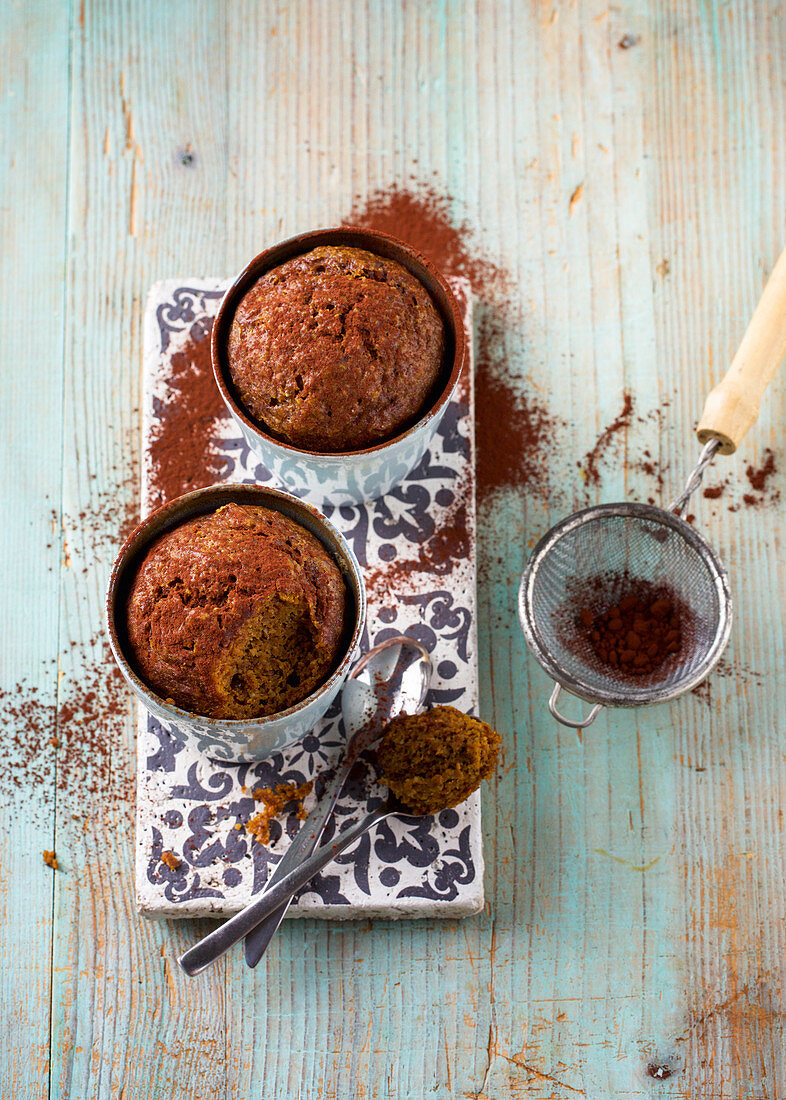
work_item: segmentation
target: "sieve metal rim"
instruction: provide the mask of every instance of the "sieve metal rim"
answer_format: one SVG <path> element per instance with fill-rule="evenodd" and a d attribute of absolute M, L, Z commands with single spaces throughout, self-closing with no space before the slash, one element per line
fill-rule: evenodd
<path fill-rule="evenodd" d="M 669 701 L 691 690 L 703 681 L 719 660 L 729 640 L 733 616 L 733 606 L 727 573 L 712 545 L 680 516 L 657 506 L 635 502 L 618 502 L 591 506 L 573 513 L 550 528 L 535 545 L 523 572 L 518 592 L 518 610 L 520 623 L 530 651 L 547 674 L 565 690 L 589 703 L 621 707 L 634 707 Z M 592 520 L 620 516 L 655 521 L 670 527 L 686 540 L 708 566 L 713 584 L 717 590 L 720 609 L 718 628 L 704 660 L 692 675 L 667 690 L 659 689 L 653 699 L 652 687 L 632 688 L 623 694 L 595 689 L 579 678 L 569 675 L 554 662 L 536 624 L 532 606 L 534 584 L 539 564 L 547 553 L 565 536 L 579 526 Z"/>

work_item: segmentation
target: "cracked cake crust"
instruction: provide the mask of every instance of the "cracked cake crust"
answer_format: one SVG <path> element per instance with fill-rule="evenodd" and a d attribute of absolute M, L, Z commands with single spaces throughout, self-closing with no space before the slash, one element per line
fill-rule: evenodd
<path fill-rule="evenodd" d="M 283 514 L 263 507 L 230 503 L 213 513 L 187 521 L 157 539 L 144 556 L 132 583 L 126 605 L 127 634 L 137 669 L 148 685 L 163 697 L 188 710 L 213 718 L 251 718 L 277 713 L 303 700 L 329 675 L 339 655 L 344 625 L 346 590 L 339 568 L 316 537 Z"/>
<path fill-rule="evenodd" d="M 357 450 L 385 441 L 411 425 L 427 405 L 441 372 L 445 351 L 444 322 L 424 285 L 397 262 L 355 247 L 320 246 L 265 273 L 242 298 L 235 311 L 227 344 L 228 370 L 241 401 L 251 416 L 277 437 L 301 449 L 329 453 Z"/>

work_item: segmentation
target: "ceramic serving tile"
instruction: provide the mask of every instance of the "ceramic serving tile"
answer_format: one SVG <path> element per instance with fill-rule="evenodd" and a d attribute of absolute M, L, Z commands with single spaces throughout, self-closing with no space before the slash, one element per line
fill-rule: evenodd
<path fill-rule="evenodd" d="M 138 909 L 150 917 L 195 917 L 234 914 L 259 892 L 300 824 L 294 812 L 271 822 L 270 843 L 263 845 L 246 833 L 245 824 L 260 808 L 251 794 L 256 788 L 314 779 L 314 787 L 303 808 L 311 809 L 340 753 L 345 736 L 337 703 L 310 736 L 261 763 L 236 765 L 216 764 L 196 751 L 180 732 L 139 711 L 136 885 Z M 449 703 L 471 713 L 477 706 L 474 459 L 472 365 L 470 360 L 432 446 L 409 477 L 387 496 L 366 504 L 322 509 L 349 541 L 364 571 L 368 592 L 368 626 L 363 647 L 403 632 L 419 639 L 432 654 L 434 673 L 429 703 Z M 415 822 L 389 818 L 310 882 L 287 912 L 289 917 L 315 916 L 336 919 L 379 917 L 466 916 L 483 906 L 483 864 L 478 793 L 457 808 Z M 161 492 L 149 442 L 160 434 L 172 386 L 175 356 L 208 332 L 227 283 L 216 279 L 165 280 L 152 287 L 145 314 L 142 509 L 147 512 Z M 234 482 L 272 482 L 270 472 L 256 460 L 227 415 L 206 427 L 204 443 L 211 469 Z M 385 793 L 377 781 L 372 757 L 359 761 L 326 829 L 325 838 L 379 804 Z M 465 324 L 471 340 L 471 305 L 466 282 L 453 284 L 464 306 Z M 191 370 L 207 371 L 203 356 L 191 363 Z"/>

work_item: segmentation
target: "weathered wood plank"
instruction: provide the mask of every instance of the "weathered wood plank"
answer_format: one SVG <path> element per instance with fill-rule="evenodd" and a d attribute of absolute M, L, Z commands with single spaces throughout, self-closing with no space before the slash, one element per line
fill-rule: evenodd
<path fill-rule="evenodd" d="M 48 1088 L 53 871 L 43 863 L 42 850 L 54 848 L 52 787 L 57 679 L 58 585 L 61 542 L 59 526 L 63 331 L 63 288 L 67 180 L 69 27 L 69 6 L 35 3 L 6 6 L 0 30 L 0 47 L 4 59 L 0 81 L 0 157 L 3 197 L 0 207 L 0 275 L 5 290 L 0 304 L 4 421 L 0 441 L 3 475 L 3 534 L 0 544 L 1 598 L 5 640 L 0 657 L 4 715 L 2 766 L 3 845 L 0 860 L 0 918 L 2 922 L 0 1078 L 8 1095 L 46 1098 Z"/>
<path fill-rule="evenodd" d="M 729 510 L 725 495 L 718 503 L 701 500 L 695 512 L 730 570 L 737 617 L 723 677 L 713 677 L 703 713 L 683 708 L 675 739 L 678 815 L 675 821 L 676 868 L 685 888 L 685 910 L 677 915 L 685 990 L 677 1032 L 686 1067 L 680 1082 L 681 1095 L 782 1095 L 785 1085 L 783 922 L 784 896 L 782 804 L 786 787 L 782 740 L 786 724 L 784 676 L 782 505 Z M 684 468 L 681 441 L 689 438 L 705 391 L 719 378 L 736 347 L 774 261 L 785 244 L 782 111 L 784 52 L 781 5 L 766 10 L 750 4 L 700 8 L 677 2 L 651 24 L 655 47 L 648 59 L 648 84 L 653 90 L 647 119 L 648 139 L 656 149 L 653 225 L 660 255 L 669 260 L 669 272 L 655 297 L 659 344 L 671 351 L 675 397 L 670 411 L 680 429 L 668 442 L 674 469 Z M 758 466 L 766 445 L 781 454 L 786 387 L 782 373 L 767 396 L 759 423 L 733 459 L 719 461 L 714 483 L 730 477 L 737 502 L 750 487 L 744 475 L 748 462 Z"/>
<path fill-rule="evenodd" d="M 489 910 L 475 921 L 340 927 L 298 921 L 284 925 L 258 972 L 246 972 L 238 954 L 194 983 L 180 978 L 173 959 L 196 929 L 141 924 L 130 908 L 132 723 L 127 712 L 92 714 L 110 749 L 77 769 L 62 756 L 76 732 L 66 713 L 62 721 L 55 840 L 65 868 L 55 896 L 52 1096 L 512 1097 L 669 1095 L 699 1097 L 783 1094 L 784 755 L 783 502 L 728 511 L 746 488 L 745 467 L 771 445 L 781 460 L 785 381 L 775 383 L 751 442 L 712 477 L 735 481 L 718 501 L 696 500 L 696 516 L 730 567 L 738 616 L 727 662 L 705 693 L 668 707 L 604 716 L 582 738 L 556 727 L 545 711 L 547 680 L 526 653 L 515 617 L 515 591 L 528 546 L 554 520 L 587 500 L 659 496 L 658 482 L 637 464 L 646 449 L 663 472 L 666 497 L 678 486 L 696 451 L 691 435 L 705 391 L 725 367 L 786 233 L 783 219 L 786 160 L 783 7 L 778 2 L 573 4 L 464 3 L 210 4 L 85 4 L 74 19 L 63 480 L 68 566 L 61 569 L 61 704 L 105 662 L 97 630 L 122 502 L 134 500 L 140 304 L 151 280 L 178 273 L 229 274 L 274 239 L 346 216 L 354 196 L 421 179 L 450 194 L 454 215 L 475 227 L 478 244 L 510 273 L 502 317 L 506 376 L 567 424 L 548 447 L 551 492 L 502 492 L 481 503 L 483 711 L 506 733 L 505 764 L 485 799 Z M 12 173 L 12 208 L 42 212 L 4 224 L 15 278 L 31 241 L 50 261 L 42 283 L 57 288 L 62 254 L 66 92 L 46 118 L 20 67 L 7 78 L 27 89 L 20 158 Z M 35 1055 L 8 1049 L 17 1090 L 44 1095 L 50 882 L 37 868 L 40 840 L 23 831 L 5 856 L 4 905 L 19 943 L 5 947 L 4 994 L 17 988 L 10 963 L 24 943 L 22 914 L 36 914 L 31 967 L 39 1010 L 19 1008 Z M 57 577 L 48 571 L 57 548 L 20 555 L 22 509 L 5 551 L 15 590 L 35 577 L 34 641 L 16 647 L 12 676 L 34 676 L 37 658 L 55 655 Z M 62 314 L 19 326 L 14 311 L 3 326 L 13 361 L 39 363 L 37 389 L 51 385 L 45 362 L 61 363 Z M 60 406 L 48 400 L 36 459 L 24 472 L 37 494 L 59 493 Z M 635 396 L 634 418 L 601 465 L 601 485 L 586 485 L 576 464 L 619 411 L 626 389 Z M 67 27 L 52 28 L 32 23 L 45 51 L 48 98 L 68 58 Z M 50 787 L 25 791 L 52 820 Z M 45 125 L 48 171 L 30 140 Z M 658 1086 L 645 1075 L 649 1063 L 675 1070 Z M 13 454 L 24 449 L 23 420 L 12 418 Z M 7 96 L 2 126 L 20 120 Z M 5 33 L 22 34 L 20 8 Z"/>
<path fill-rule="evenodd" d="M 63 701 L 77 697 L 75 718 L 64 715 L 59 732 L 67 753 L 59 764 L 56 835 L 64 866 L 56 892 L 52 1008 L 52 1096 L 76 1098 L 178 1096 L 225 1094 L 225 1016 L 222 966 L 194 984 L 179 972 L 174 958 L 185 940 L 179 928 L 144 923 L 133 910 L 134 708 L 124 688 L 113 678 L 102 626 L 105 587 L 124 519 L 138 510 L 138 392 L 141 356 L 141 304 L 150 283 L 165 273 L 222 264 L 211 242 L 223 242 L 225 230 L 226 132 L 221 10 L 207 3 L 183 9 L 174 5 L 85 3 L 75 26 L 72 95 L 66 366 L 63 506 L 70 565 L 62 573 L 61 637 Z M 78 701 L 82 685 L 98 692 L 94 706 Z M 79 752 L 79 737 L 92 749 Z"/>

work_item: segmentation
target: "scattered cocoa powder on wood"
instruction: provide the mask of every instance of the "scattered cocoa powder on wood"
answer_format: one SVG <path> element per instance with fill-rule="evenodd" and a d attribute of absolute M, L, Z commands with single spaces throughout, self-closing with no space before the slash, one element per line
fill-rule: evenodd
<path fill-rule="evenodd" d="M 508 282 L 506 273 L 478 249 L 471 227 L 464 221 L 457 220 L 452 213 L 452 196 L 439 193 L 427 183 L 416 183 L 412 189 L 394 185 L 389 188 L 374 192 L 366 200 L 358 200 L 343 223 L 348 226 L 374 229 L 397 237 L 423 253 L 444 275 L 468 278 L 475 294 L 484 298 L 505 296 Z"/>
<path fill-rule="evenodd" d="M 757 469 L 752 464 L 747 466 L 746 475 L 749 483 L 754 492 L 743 494 L 743 502 L 750 507 L 755 507 L 767 503 L 771 504 L 776 503 L 780 500 L 780 492 L 776 490 L 768 490 L 768 483 L 770 479 L 776 472 L 775 456 L 771 448 L 766 448 L 764 454 L 764 463 Z"/>
<path fill-rule="evenodd" d="M 31 784 L 50 786 L 64 792 L 78 791 L 83 802 L 93 795 L 105 804 L 132 788 L 131 760 L 121 737 L 126 718 L 132 709 L 132 697 L 104 639 L 98 635 L 84 643 L 72 641 L 67 666 L 69 671 L 61 680 L 58 696 L 23 681 L 10 688 L 0 688 L 0 697 L 6 718 L 6 732 L 0 756 L 0 784 L 28 790 Z"/>
<path fill-rule="evenodd" d="M 757 469 L 752 465 L 748 465 L 746 469 L 746 475 L 753 490 L 757 492 L 764 492 L 769 478 L 776 472 L 774 452 L 768 448 L 764 451 L 765 459 L 764 464 Z"/>
<path fill-rule="evenodd" d="M 564 424 L 523 387 L 514 387 L 504 373 L 504 331 L 498 318 L 488 313 L 481 317 L 478 326 L 476 381 L 477 488 L 479 497 L 485 499 L 498 490 L 508 487 L 548 496 L 550 486 L 549 461 L 557 449 L 557 437 Z"/>
<path fill-rule="evenodd" d="M 657 491 L 662 494 L 664 486 L 664 472 L 657 461 L 653 458 L 649 450 L 644 450 L 641 458 L 637 464 L 638 468 L 645 474 L 655 480 Z"/>
<path fill-rule="evenodd" d="M 599 485 L 601 477 L 599 465 L 604 458 L 615 436 L 630 425 L 634 407 L 634 402 L 631 394 L 625 390 L 623 394 L 623 406 L 619 414 L 603 431 L 592 448 L 586 455 L 583 462 L 587 483 L 591 485 Z"/>

